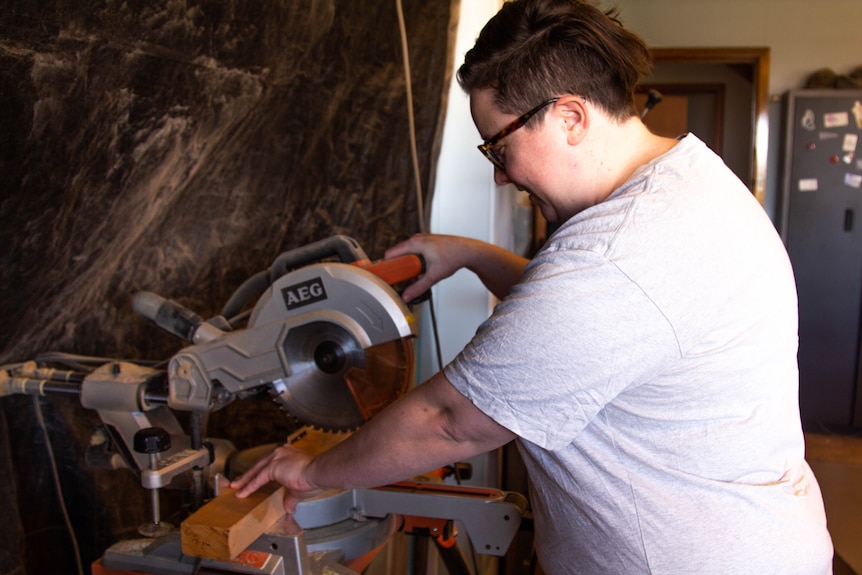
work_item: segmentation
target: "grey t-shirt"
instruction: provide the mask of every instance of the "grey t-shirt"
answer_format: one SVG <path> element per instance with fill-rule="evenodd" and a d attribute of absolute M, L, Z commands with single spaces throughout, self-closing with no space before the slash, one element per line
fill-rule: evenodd
<path fill-rule="evenodd" d="M 486 414 L 515 433 L 531 479 L 531 504 L 536 520 L 536 545 L 543 567 L 550 575 L 602 573 L 732 574 L 739 573 L 823 574 L 831 571 L 832 548 L 818 485 L 806 463 L 797 402 L 797 309 L 793 275 L 784 247 L 762 208 L 722 161 L 692 134 L 667 153 L 642 167 L 605 201 L 576 215 L 562 226 L 530 263 L 522 279 L 444 373 L 450 382 Z"/>

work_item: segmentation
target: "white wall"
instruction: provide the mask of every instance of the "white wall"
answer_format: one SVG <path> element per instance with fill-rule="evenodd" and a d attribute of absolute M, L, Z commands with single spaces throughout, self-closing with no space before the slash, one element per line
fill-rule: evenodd
<path fill-rule="evenodd" d="M 651 47 L 769 47 L 771 52 L 770 94 L 780 94 L 790 89 L 801 88 L 810 73 L 827 66 L 842 75 L 862 66 L 862 0 L 706 0 L 602 0 L 602 7 L 618 6 L 620 13 L 620 20 L 630 29 L 641 35 Z"/>
<path fill-rule="evenodd" d="M 511 248 L 511 226 L 515 191 L 510 188 L 498 188 L 493 181 L 493 167 L 475 147 L 482 142 L 470 115 L 468 98 L 454 79 L 451 86 L 433 199 L 431 205 L 430 232 L 468 236 Z M 471 338 L 477 326 L 489 315 L 494 302 L 485 288 L 471 272 L 463 270 L 432 288 L 443 364 L 451 360 Z M 460 66 L 467 50 L 472 47 L 480 30 L 501 5 L 500 0 L 469 0 L 461 2 L 461 13 L 455 50 L 455 71 Z M 426 303 L 423 312 L 419 378 L 423 380 L 437 371 L 439 365 L 434 351 L 430 319 Z"/>

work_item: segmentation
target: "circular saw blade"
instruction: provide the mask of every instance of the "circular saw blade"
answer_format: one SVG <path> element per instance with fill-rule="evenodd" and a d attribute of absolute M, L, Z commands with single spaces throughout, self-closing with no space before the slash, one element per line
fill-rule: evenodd
<path fill-rule="evenodd" d="M 301 422 L 328 430 L 344 430 L 356 428 L 406 391 L 411 383 L 413 368 L 413 348 L 411 340 L 399 339 L 362 349 L 349 332 L 337 325 L 321 321 L 292 328 L 285 340 L 283 352 L 290 369 L 290 375 L 272 383 L 275 398 L 284 408 Z"/>

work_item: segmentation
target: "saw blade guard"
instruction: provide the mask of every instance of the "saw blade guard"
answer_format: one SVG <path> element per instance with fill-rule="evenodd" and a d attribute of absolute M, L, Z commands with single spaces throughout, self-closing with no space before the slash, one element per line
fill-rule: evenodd
<path fill-rule="evenodd" d="M 413 381 L 414 369 L 413 340 L 418 332 L 413 315 L 397 293 L 386 281 L 362 267 L 343 263 L 318 263 L 297 269 L 277 279 L 262 293 L 250 315 L 246 329 L 226 332 L 213 340 L 185 348 L 170 359 L 168 367 L 170 386 L 168 402 L 171 408 L 189 411 L 212 411 L 226 404 L 234 397 L 269 387 L 278 402 L 301 422 L 326 429 L 355 428 L 407 390 Z"/>
<path fill-rule="evenodd" d="M 287 411 L 303 422 L 326 429 L 348 429 L 357 427 L 406 391 L 412 383 L 414 371 L 413 338 L 418 334 L 413 315 L 391 286 L 374 274 L 352 265 L 337 263 L 322 263 L 301 268 L 278 279 L 259 300 L 249 319 L 249 330 L 277 322 L 284 324 L 275 346 L 285 375 L 271 383 L 276 398 Z"/>

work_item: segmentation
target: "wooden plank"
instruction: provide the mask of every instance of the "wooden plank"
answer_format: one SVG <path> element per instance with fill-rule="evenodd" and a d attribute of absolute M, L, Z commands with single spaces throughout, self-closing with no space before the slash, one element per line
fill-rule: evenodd
<path fill-rule="evenodd" d="M 182 552 L 187 555 L 225 561 L 232 560 L 244 550 L 273 524 L 285 514 L 283 504 L 285 488 L 275 483 L 269 483 L 244 499 L 236 498 L 234 490 L 228 488 L 185 520 L 181 525 L 181 540 Z"/>
<path fill-rule="evenodd" d="M 232 489 L 225 487 L 219 489 L 219 496 L 204 505 L 181 524 L 181 544 L 183 553 L 187 555 L 225 561 L 233 560 L 272 525 L 285 514 L 283 503 L 285 488 L 272 481 L 244 499 L 238 499 Z M 327 450 L 347 438 L 351 432 L 326 432 L 305 426 L 288 438 L 288 443 L 300 450 L 315 455 Z"/>

